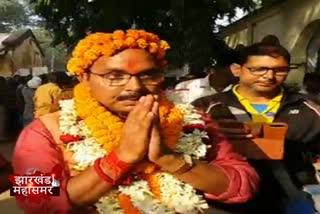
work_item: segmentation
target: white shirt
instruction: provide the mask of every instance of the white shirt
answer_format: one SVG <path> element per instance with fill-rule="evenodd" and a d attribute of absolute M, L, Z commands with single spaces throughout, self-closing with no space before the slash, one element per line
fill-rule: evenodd
<path fill-rule="evenodd" d="M 180 100 L 185 103 L 190 103 L 194 101 L 199 98 L 215 94 L 218 92 L 211 86 L 210 87 L 209 76 L 208 74 L 205 78 L 201 78 L 185 81 L 180 83 L 176 85 L 174 93 L 178 96 L 179 96 Z M 233 85 L 229 85 L 222 91 L 227 91 L 231 89 Z"/>

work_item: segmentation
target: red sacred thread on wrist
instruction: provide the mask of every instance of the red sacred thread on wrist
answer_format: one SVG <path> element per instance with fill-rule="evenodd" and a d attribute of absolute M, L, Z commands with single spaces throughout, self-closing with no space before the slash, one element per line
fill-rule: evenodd
<path fill-rule="evenodd" d="M 95 163 L 95 169 L 98 175 L 106 181 L 111 184 L 116 185 L 118 180 L 133 166 L 133 164 L 129 164 L 124 162 L 120 160 L 114 152 L 112 152 L 104 158 L 99 158 Z M 103 172 L 102 168 L 106 168 L 112 175 L 113 179 L 108 176 Z"/>
<path fill-rule="evenodd" d="M 101 158 L 99 158 L 95 161 L 94 166 L 95 172 L 96 172 L 98 176 L 108 183 L 113 184 L 114 186 L 115 181 L 103 172 L 101 168 Z"/>
<path fill-rule="evenodd" d="M 120 160 L 116 154 L 116 153 L 112 151 L 104 158 L 102 158 L 101 162 L 101 166 L 104 167 L 106 167 L 112 174 L 114 178 L 114 180 L 118 180 L 121 177 L 127 172 L 128 172 L 131 167 L 132 169 L 133 164 L 129 164 Z"/>

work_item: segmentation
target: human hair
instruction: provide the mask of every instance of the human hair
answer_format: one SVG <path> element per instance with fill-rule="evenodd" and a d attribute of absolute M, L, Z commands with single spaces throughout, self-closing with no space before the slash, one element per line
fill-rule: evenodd
<path fill-rule="evenodd" d="M 320 74 L 316 73 L 305 73 L 304 77 L 304 81 L 309 81 L 316 80 L 320 79 Z"/>
<path fill-rule="evenodd" d="M 288 64 L 290 64 L 291 57 L 290 54 L 287 49 L 282 46 L 279 44 L 273 44 L 260 42 L 244 48 L 239 51 L 239 56 L 237 62 L 237 63 L 241 65 L 245 64 L 248 60 L 250 56 L 269 56 L 274 58 L 283 57 Z"/>
<path fill-rule="evenodd" d="M 69 84 L 71 80 L 71 77 L 68 76 L 66 72 L 62 71 L 55 72 L 57 73 L 58 80 L 57 84 L 58 84 L 60 88 L 66 88 Z"/>
<path fill-rule="evenodd" d="M 318 94 L 319 92 L 320 75 L 316 73 L 306 73 L 304 77 L 303 83 L 306 90 L 308 92 L 312 94 Z"/>
<path fill-rule="evenodd" d="M 198 64 L 190 64 L 190 70 L 188 75 L 186 75 L 186 78 L 191 77 L 191 79 L 198 78 L 203 78 L 207 75 L 204 71 L 204 67 Z"/>
<path fill-rule="evenodd" d="M 270 34 L 268 35 L 267 35 L 261 40 L 261 44 L 262 43 L 273 45 L 280 45 L 280 41 L 278 37 L 274 35 Z"/>
<path fill-rule="evenodd" d="M 0 82 L 1 84 L 0 85 L 2 85 L 6 83 L 6 78 L 2 76 L 0 76 Z"/>
<path fill-rule="evenodd" d="M 46 73 L 39 75 L 40 79 L 41 77 L 42 83 L 43 84 L 49 83 L 48 82 L 48 78 Z"/>
<path fill-rule="evenodd" d="M 55 83 L 57 84 L 58 82 L 58 76 L 57 72 L 51 72 L 53 73 L 49 73 L 48 72 L 47 77 L 48 82 Z"/>
<path fill-rule="evenodd" d="M 217 61 L 216 65 L 213 67 L 227 67 L 236 62 L 239 57 L 239 49 L 232 49 L 230 48 L 220 54 L 219 55 L 216 59 Z M 243 46 L 242 48 L 244 48 Z"/>

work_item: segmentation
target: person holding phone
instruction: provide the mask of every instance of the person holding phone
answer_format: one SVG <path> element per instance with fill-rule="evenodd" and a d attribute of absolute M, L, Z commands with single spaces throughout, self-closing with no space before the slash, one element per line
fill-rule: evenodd
<path fill-rule="evenodd" d="M 253 202 L 242 206 L 243 209 L 250 213 L 261 213 L 262 208 L 265 213 L 285 213 L 285 207 L 282 202 L 287 201 L 300 200 L 301 196 L 299 194 L 303 185 L 316 182 L 314 178 L 314 172 L 312 167 L 312 163 L 315 157 L 319 154 L 320 143 L 320 106 L 308 99 L 305 95 L 286 91 L 283 87 L 285 81 L 290 71 L 290 54 L 285 48 L 278 44 L 258 43 L 240 50 L 238 62 L 231 65 L 231 69 L 234 75 L 239 78 L 239 84 L 233 87 L 231 91 L 201 98 L 193 102 L 193 105 L 211 114 L 214 119 L 220 123 L 221 131 L 230 139 L 252 139 L 253 135 L 250 130 L 243 128 L 244 126 L 235 126 L 234 123 L 244 123 L 249 122 L 269 124 L 275 122 L 280 122 L 288 124 L 288 129 L 285 138 L 284 159 L 279 161 L 269 160 L 250 160 L 251 164 L 255 167 L 261 178 L 261 187 L 259 192 Z M 227 124 L 233 124 L 232 127 Z M 241 208 L 235 208 L 236 211 Z"/>

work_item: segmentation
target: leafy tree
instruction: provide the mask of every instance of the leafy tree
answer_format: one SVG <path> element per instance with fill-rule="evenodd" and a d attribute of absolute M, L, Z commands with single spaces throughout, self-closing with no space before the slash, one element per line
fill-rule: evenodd
<path fill-rule="evenodd" d="M 19 28 L 24 25 L 28 22 L 28 17 L 25 10 L 24 6 L 21 4 L 16 0 L 0 0 L 0 32 L 10 32 L 11 30 Z"/>
<path fill-rule="evenodd" d="M 241 8 L 245 11 L 253 11 L 257 6 L 257 0 L 152 0 L 108 0 L 29 0 L 35 7 L 36 13 L 45 18 L 46 22 L 46 26 L 54 35 L 54 44 L 64 44 L 70 48 L 80 39 L 90 32 L 103 31 L 111 31 L 117 29 L 125 29 L 133 27 L 144 29 L 158 34 L 172 45 L 172 50 L 169 54 L 169 59 L 171 63 L 180 64 L 191 62 L 196 64 L 205 65 L 210 64 L 219 52 L 227 49 L 226 45 L 214 36 L 213 31 L 219 27 L 215 24 L 215 20 L 226 16 L 231 20 L 235 15 L 235 8 Z"/>

